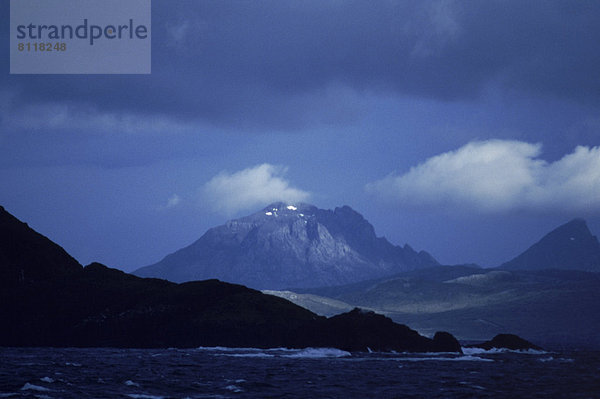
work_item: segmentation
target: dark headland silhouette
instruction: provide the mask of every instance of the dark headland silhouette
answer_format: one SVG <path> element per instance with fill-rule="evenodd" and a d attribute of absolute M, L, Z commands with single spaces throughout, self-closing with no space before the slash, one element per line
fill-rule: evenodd
<path fill-rule="evenodd" d="M 242 274 L 258 265 L 257 276 L 271 270 L 273 282 L 284 285 L 291 281 L 311 282 L 296 269 L 303 265 L 318 274 L 317 282 L 330 281 L 329 287 L 298 289 L 294 292 L 266 291 L 295 303 L 242 286 L 211 279 L 178 284 L 154 278 L 140 278 L 96 263 L 84 267 L 61 248 L 0 208 L 0 316 L 5 327 L 0 330 L 0 345 L 161 347 L 168 346 L 222 346 L 289 347 L 328 346 L 349 350 L 401 350 L 428 351 L 441 348 L 460 350 L 456 340 L 448 334 L 435 334 L 439 329 L 451 332 L 461 339 L 481 341 L 498 334 L 512 332 L 544 344 L 569 344 L 599 347 L 600 305 L 600 246 L 582 219 L 575 219 L 549 233 L 519 256 L 495 269 L 484 269 L 475 265 L 441 266 L 427 253 L 393 245 L 375 235 L 373 227 L 359 214 L 347 206 L 326 211 L 307 205 L 288 205 L 278 202 L 253 215 L 210 230 L 198 242 L 164 259 L 162 264 L 207 252 L 200 259 L 220 259 Z M 348 271 L 353 281 L 373 273 L 382 277 L 333 286 L 342 271 Z M 410 325 L 435 339 L 426 338 L 391 320 Z M 273 255 L 283 266 L 267 262 L 263 270 L 258 263 Z M 293 272 L 292 280 L 281 280 L 288 265 Z M 252 260 L 235 266 L 246 255 Z M 227 249 L 237 255 L 227 258 Z"/>
<path fill-rule="evenodd" d="M 329 318 L 322 317 L 283 299 L 238 285 L 212 280 L 176 284 L 165 280 L 141 278 L 96 263 L 83 267 L 59 246 L 33 230 L 0 207 L 0 321 L 0 346 L 149 347 L 192 347 L 205 346 L 302 348 L 307 347 L 332 347 L 350 351 L 375 351 L 461 352 L 460 343 L 449 333 L 438 333 L 431 339 L 420 335 L 406 326 L 394 323 L 387 317 L 358 309 Z"/>

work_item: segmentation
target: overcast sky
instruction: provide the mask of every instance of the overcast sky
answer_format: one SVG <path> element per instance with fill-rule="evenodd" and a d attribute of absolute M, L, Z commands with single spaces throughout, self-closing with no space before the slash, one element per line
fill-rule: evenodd
<path fill-rule="evenodd" d="M 258 210 L 273 201 L 308 202 L 322 208 L 349 205 L 366 217 L 390 242 L 426 250 L 443 264 L 472 263 L 493 267 L 512 258 L 552 229 L 576 217 L 583 217 L 596 235 L 600 230 L 600 1 L 228 1 L 152 1 L 152 75 L 9 75 L 9 1 L 0 1 L 0 63 L 0 205 L 62 246 L 84 265 L 94 260 L 128 271 L 154 262 L 199 238 L 210 227 Z"/>

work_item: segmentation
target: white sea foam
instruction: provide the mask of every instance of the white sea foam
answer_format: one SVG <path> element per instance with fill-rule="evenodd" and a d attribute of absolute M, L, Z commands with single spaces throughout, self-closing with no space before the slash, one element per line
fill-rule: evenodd
<path fill-rule="evenodd" d="M 53 383 L 55 380 L 49 377 L 42 377 L 44 378 L 40 378 L 40 381 L 48 383 Z"/>
<path fill-rule="evenodd" d="M 228 352 L 257 351 L 255 352 L 265 351 L 265 349 L 255 348 L 230 347 L 223 347 L 218 346 L 214 347 L 200 347 L 196 348 L 196 350 L 205 351 L 211 351 Z"/>
<path fill-rule="evenodd" d="M 276 356 L 274 355 L 260 352 L 258 353 L 230 353 L 216 354 L 216 356 L 238 357 L 239 358 L 271 358 Z"/>
<path fill-rule="evenodd" d="M 232 384 L 225 387 L 225 389 L 229 390 L 233 392 L 238 393 L 243 392 L 243 389 L 237 386 Z"/>
<path fill-rule="evenodd" d="M 310 348 L 300 349 L 278 348 L 263 349 L 255 348 L 238 348 L 216 347 L 200 347 L 195 350 L 215 352 L 214 356 L 221 356 L 247 358 L 273 358 L 277 357 L 294 358 L 320 358 L 345 357 L 352 355 L 348 352 L 333 348 Z"/>
<path fill-rule="evenodd" d="M 472 348 L 462 347 L 463 353 L 472 355 L 473 354 L 494 354 L 509 353 L 513 353 L 533 355 L 539 355 L 548 354 L 549 352 L 538 350 L 531 349 L 525 350 L 512 350 L 504 348 L 494 348 L 487 350 L 480 348 Z"/>
<path fill-rule="evenodd" d="M 28 382 L 24 384 L 24 386 L 20 389 L 23 390 L 31 390 L 33 391 L 46 392 L 51 390 L 45 387 L 32 384 Z"/>
<path fill-rule="evenodd" d="M 128 380 L 124 382 L 125 385 L 130 386 L 134 386 L 138 387 L 141 386 L 137 383 L 131 380 Z"/>
<path fill-rule="evenodd" d="M 333 348 L 306 348 L 294 353 L 283 355 L 283 357 L 292 358 L 329 358 L 334 357 L 334 358 L 350 356 L 352 355 L 348 352 Z"/>
<path fill-rule="evenodd" d="M 480 390 L 484 390 L 487 389 L 479 385 L 475 385 L 465 381 L 460 381 L 459 384 L 470 387 L 476 389 Z"/>
<path fill-rule="evenodd" d="M 570 363 L 574 361 L 573 359 L 567 358 L 555 358 L 551 356 L 547 356 L 549 357 L 546 357 L 538 359 L 538 361 L 543 362 L 548 362 L 553 361 L 566 363 Z"/>
<path fill-rule="evenodd" d="M 274 348 L 266 349 L 267 352 L 298 352 L 299 350 L 300 349 L 295 349 L 280 347 L 278 348 Z"/>

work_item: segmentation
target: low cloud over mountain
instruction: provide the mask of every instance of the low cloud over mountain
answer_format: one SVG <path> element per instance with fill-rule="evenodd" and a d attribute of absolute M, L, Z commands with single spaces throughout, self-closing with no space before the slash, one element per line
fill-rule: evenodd
<path fill-rule="evenodd" d="M 215 209 L 229 215 L 241 210 L 246 210 L 254 208 L 262 204 L 279 201 L 292 202 L 302 202 L 307 200 L 311 195 L 307 192 L 290 186 L 289 182 L 284 178 L 287 168 L 266 163 L 232 173 L 223 171 L 206 183 L 203 188 L 204 199 Z"/>

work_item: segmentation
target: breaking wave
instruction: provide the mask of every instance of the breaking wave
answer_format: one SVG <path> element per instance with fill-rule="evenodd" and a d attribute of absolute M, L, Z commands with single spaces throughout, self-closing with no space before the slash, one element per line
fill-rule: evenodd
<path fill-rule="evenodd" d="M 270 349 L 248 348 L 202 347 L 201 347 L 196 350 L 211 352 L 215 356 L 223 356 L 243 358 L 281 358 L 304 359 L 334 358 L 349 357 L 353 355 L 349 352 L 334 348 L 309 348 L 299 349 L 277 348 Z"/>
<path fill-rule="evenodd" d="M 345 357 L 352 356 L 349 352 L 333 348 L 306 348 L 294 353 L 292 353 L 282 356 L 289 358 L 334 358 Z"/>
<path fill-rule="evenodd" d="M 464 354 L 472 355 L 477 354 L 492 354 L 513 353 L 522 354 L 537 355 L 541 355 L 548 354 L 548 352 L 541 350 L 527 349 L 529 350 L 512 350 L 503 348 L 501 349 L 497 348 L 493 348 L 489 350 L 487 350 L 480 348 L 473 348 L 463 347 L 462 349 Z"/>

